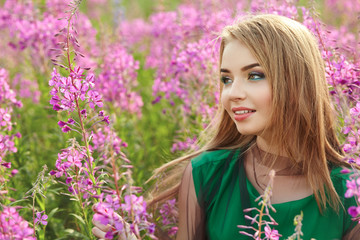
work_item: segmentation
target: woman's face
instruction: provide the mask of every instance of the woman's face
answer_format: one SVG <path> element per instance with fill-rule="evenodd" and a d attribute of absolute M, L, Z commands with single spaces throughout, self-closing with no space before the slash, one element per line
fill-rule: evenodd
<path fill-rule="evenodd" d="M 238 131 L 244 135 L 256 135 L 262 138 L 263 131 L 270 120 L 270 116 L 272 111 L 271 96 L 271 88 L 262 68 L 247 47 L 246 47 L 237 40 L 232 40 L 225 46 L 222 58 L 221 69 L 221 80 L 223 84 L 223 89 L 221 95 L 221 100 L 225 109 L 235 123 Z"/>

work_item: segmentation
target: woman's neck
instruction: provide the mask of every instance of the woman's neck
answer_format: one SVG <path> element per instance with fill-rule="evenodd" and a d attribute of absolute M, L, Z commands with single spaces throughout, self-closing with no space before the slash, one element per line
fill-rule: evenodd
<path fill-rule="evenodd" d="M 268 153 L 271 154 L 279 156 L 287 157 L 287 156 L 286 152 L 282 149 L 279 149 L 278 146 L 273 146 L 270 142 L 272 141 L 269 141 L 262 137 L 258 136 L 257 135 L 256 142 L 256 143 L 259 149 L 263 150 L 263 151 Z"/>
<path fill-rule="evenodd" d="M 302 172 L 300 168 L 298 163 L 297 165 L 295 161 L 288 157 L 284 150 L 280 150 L 270 145 L 266 142 L 264 138 L 258 137 L 257 136 L 256 143 L 252 149 L 252 153 L 254 158 L 254 164 L 264 166 L 270 169 L 274 169 L 278 175 L 301 175 Z"/>

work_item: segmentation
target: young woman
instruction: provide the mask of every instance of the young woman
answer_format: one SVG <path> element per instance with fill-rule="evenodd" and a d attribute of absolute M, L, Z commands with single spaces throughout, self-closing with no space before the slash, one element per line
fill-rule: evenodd
<path fill-rule="evenodd" d="M 252 215 L 252 212 L 244 213 L 244 209 L 258 207 L 255 199 L 263 193 L 269 181 L 268 174 L 272 168 L 275 172 L 271 202 L 277 211 L 271 215 L 279 225 L 275 227 L 284 239 L 294 233 L 293 218 L 303 212 L 302 240 L 314 238 L 318 240 L 341 239 L 360 239 L 359 228 L 347 213 L 347 208 L 357 203 L 352 199 L 345 199 L 346 183 L 346 176 L 340 173 L 341 167 L 347 165 L 342 161 L 343 153 L 336 135 L 334 123 L 334 111 L 330 104 L 323 60 L 315 37 L 301 24 L 288 18 L 274 15 L 258 15 L 245 18 L 231 26 L 226 27 L 221 36 L 220 59 L 220 80 L 221 100 L 217 116 L 204 132 L 202 139 L 202 149 L 190 155 L 173 161 L 158 169 L 155 175 L 168 171 L 168 179 L 162 180 L 152 201 L 153 205 L 167 199 L 178 196 L 179 218 L 179 230 L 176 239 L 230 239 L 249 239 L 248 235 L 240 235 L 238 225 L 253 225 L 244 215 Z M 184 171 L 179 171 L 179 166 L 183 167 Z"/>
<path fill-rule="evenodd" d="M 271 214 L 279 225 L 275 227 L 284 239 L 294 233 L 293 218 L 303 212 L 303 239 L 314 238 L 318 240 L 340 239 L 350 233 L 355 224 L 345 210 L 356 202 L 352 199 L 345 199 L 346 183 L 346 176 L 340 173 L 343 155 L 335 130 L 334 121 L 334 111 L 330 104 L 323 60 L 315 37 L 301 24 L 285 17 L 272 15 L 258 15 L 249 17 L 225 28 L 221 36 L 220 59 L 220 79 L 221 99 L 218 115 L 206 130 L 203 138 L 205 145 L 201 150 L 191 155 L 174 161 L 159 169 L 160 172 L 180 163 L 187 163 L 180 183 L 153 200 L 156 201 L 179 194 L 179 228 L 177 239 L 249 239 L 249 237 L 240 235 L 238 225 L 252 225 L 245 219 L 243 209 L 258 207 L 255 200 L 265 189 L 269 181 L 268 173 L 274 168 L 275 175 L 271 201 L 277 212 Z M 354 239 L 360 239 L 360 234 L 352 233 Z"/>

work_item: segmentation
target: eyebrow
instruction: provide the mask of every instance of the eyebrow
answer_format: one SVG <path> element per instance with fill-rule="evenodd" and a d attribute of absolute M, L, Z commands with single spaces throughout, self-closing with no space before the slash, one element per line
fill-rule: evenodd
<path fill-rule="evenodd" d="M 243 68 L 240 69 L 243 71 L 245 71 L 255 67 L 260 66 L 259 63 L 255 63 L 248 65 L 243 67 Z"/>
<path fill-rule="evenodd" d="M 260 66 L 259 63 L 252 63 L 254 64 L 250 64 L 241 68 L 241 71 L 245 71 L 255 67 Z M 220 72 L 229 73 L 231 72 L 227 69 L 225 69 L 221 68 L 220 71 Z"/>

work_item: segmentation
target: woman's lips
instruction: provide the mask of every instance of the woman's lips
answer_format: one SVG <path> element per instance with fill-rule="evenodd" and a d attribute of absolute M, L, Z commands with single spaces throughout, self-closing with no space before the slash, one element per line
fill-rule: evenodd
<path fill-rule="evenodd" d="M 254 109 L 252 109 L 244 107 L 235 107 L 237 108 L 232 108 L 232 110 L 234 114 L 234 118 L 236 121 L 240 121 L 244 120 L 249 117 L 256 112 Z"/>

